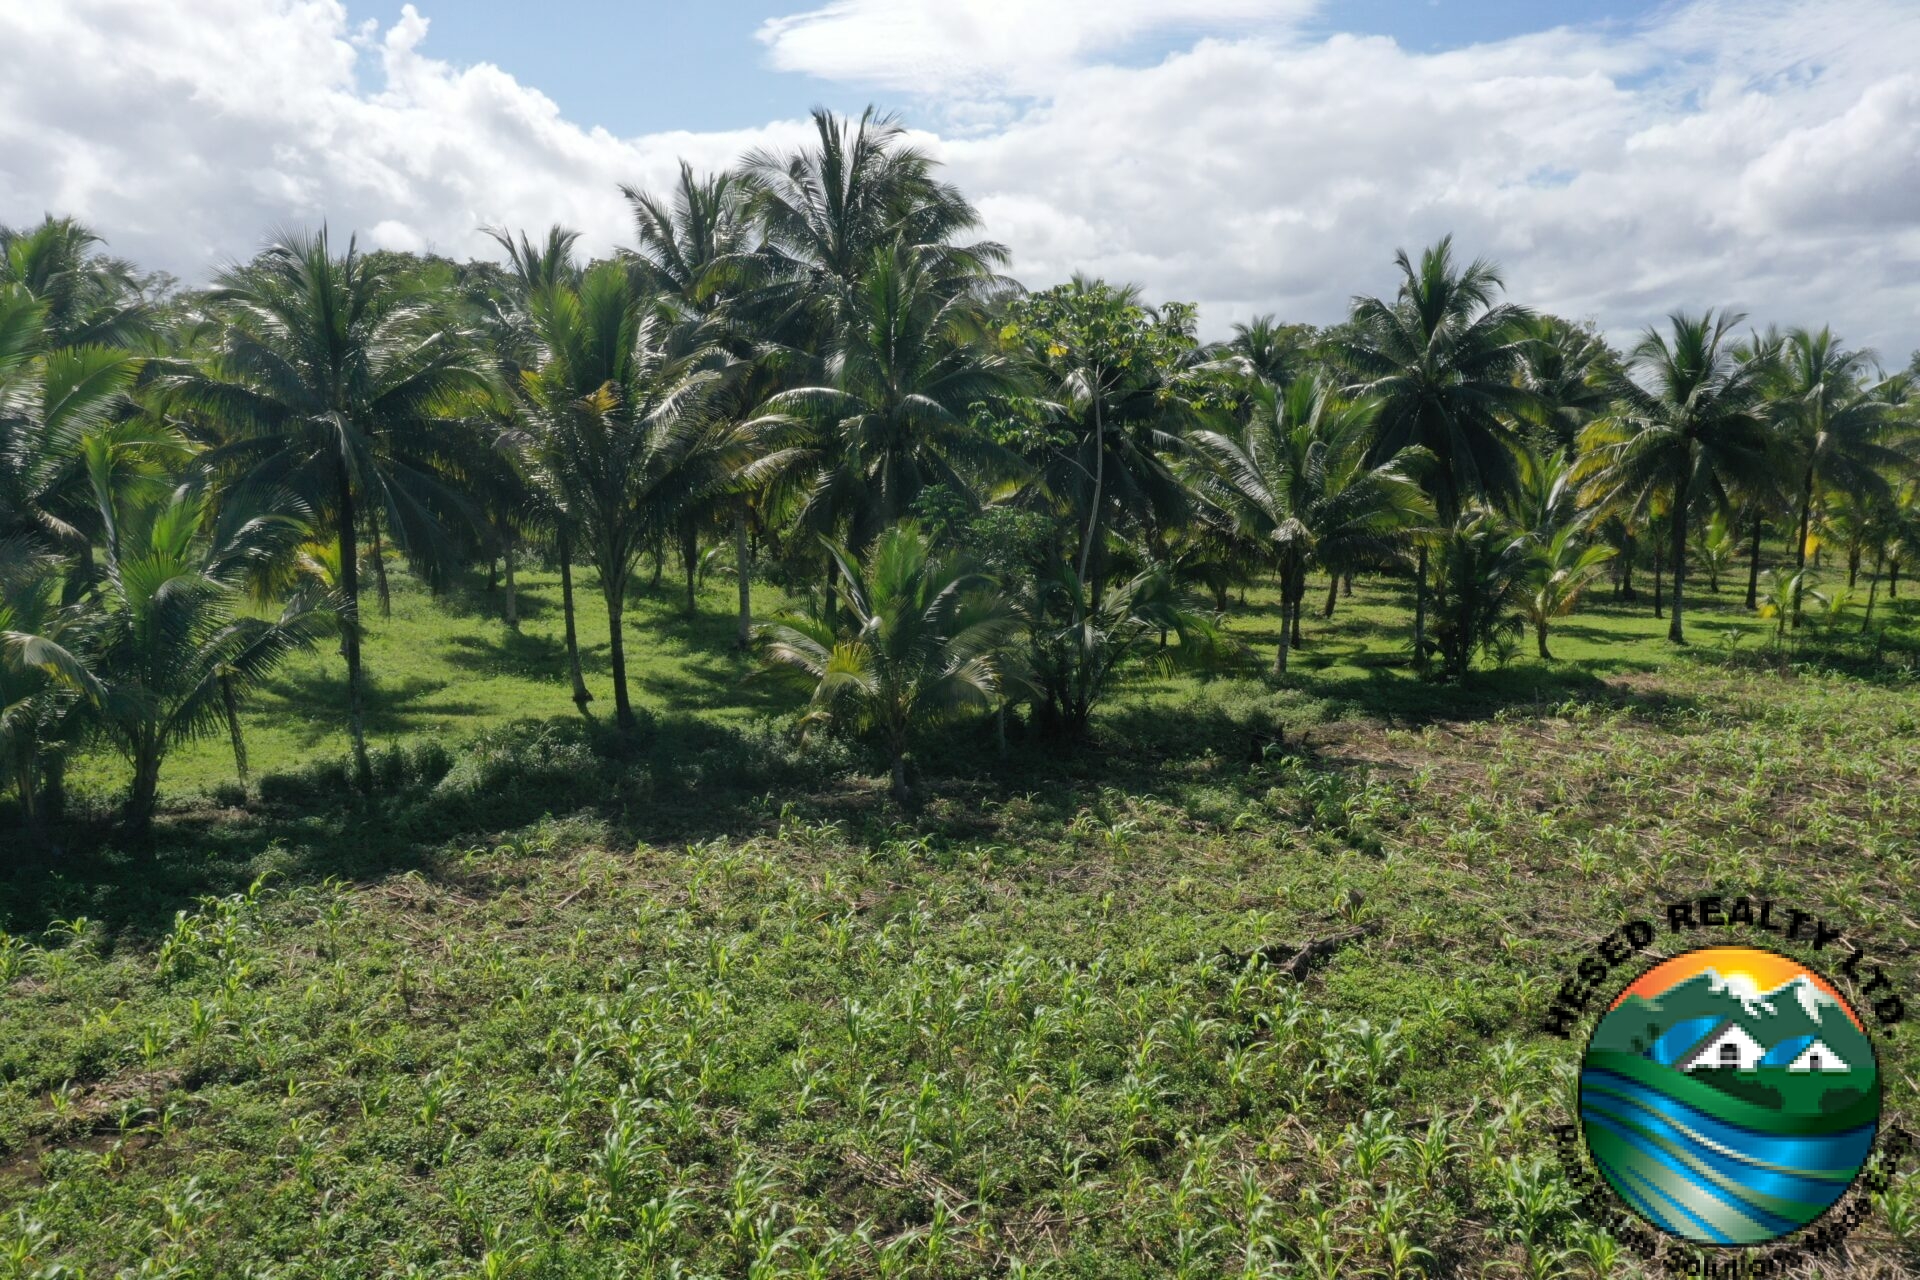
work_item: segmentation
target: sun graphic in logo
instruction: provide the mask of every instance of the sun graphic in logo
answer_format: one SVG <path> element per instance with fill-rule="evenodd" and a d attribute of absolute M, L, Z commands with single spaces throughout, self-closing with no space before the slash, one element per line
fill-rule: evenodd
<path fill-rule="evenodd" d="M 1830 983 L 1795 960 L 1757 947 L 1701 948 L 1666 961 L 1625 987 L 1593 1032 L 1582 1065 L 1579 1109 L 1587 1146 L 1601 1174 L 1626 1203 L 1661 1230 L 1696 1243 L 1727 1246 L 1766 1244 L 1810 1225 L 1848 1190 L 1872 1149 L 1880 1120 L 1881 1088 L 1874 1048 L 1854 1010 Z"/>

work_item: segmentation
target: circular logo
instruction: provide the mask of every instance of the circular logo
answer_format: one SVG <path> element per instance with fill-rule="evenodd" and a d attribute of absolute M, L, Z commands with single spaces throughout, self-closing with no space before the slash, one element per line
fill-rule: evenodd
<path fill-rule="evenodd" d="M 1701 1245 L 1766 1245 L 1812 1224 L 1846 1192 L 1869 1157 L 1880 1122 L 1881 1090 L 1876 1055 L 1858 1016 L 1833 985 L 1794 959 L 1764 949 L 1739 946 L 1698 948 L 1661 963 L 1627 986 L 1596 1025 L 1581 1065 L 1579 1111 L 1586 1144 L 1598 1170 L 1629 1207 L 1663 1231 Z"/>

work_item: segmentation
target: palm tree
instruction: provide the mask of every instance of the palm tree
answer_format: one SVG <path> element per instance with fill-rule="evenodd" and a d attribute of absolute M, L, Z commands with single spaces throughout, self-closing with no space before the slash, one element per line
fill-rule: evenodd
<path fill-rule="evenodd" d="M 104 525 L 105 568 L 98 616 L 88 622 L 94 672 L 105 689 L 97 711 L 101 731 L 133 767 L 124 817 L 132 831 L 144 833 L 152 818 L 162 764 L 173 746 L 226 725 L 235 700 L 293 651 L 312 645 L 333 614 L 313 594 L 297 594 L 272 621 L 244 611 L 249 583 L 289 558 L 307 531 L 296 515 L 250 509 L 231 496 L 218 514 L 204 486 L 185 484 L 154 503 L 129 502 L 113 488 L 105 441 L 91 437 L 84 446 Z"/>
<path fill-rule="evenodd" d="M 1250 424 L 1237 436 L 1204 430 L 1190 435 L 1189 443 L 1211 466 L 1202 490 L 1232 522 L 1237 537 L 1260 548 L 1280 578 L 1282 601 L 1281 634 L 1273 670 L 1284 674 L 1297 631 L 1310 567 L 1336 574 L 1396 557 L 1405 549 L 1412 528 L 1432 513 L 1418 485 L 1406 476 L 1401 458 L 1369 466 L 1365 460 L 1375 405 L 1343 401 L 1323 380 L 1302 377 L 1284 392 L 1265 384 L 1255 389 L 1256 407 Z"/>
<path fill-rule="evenodd" d="M 1891 443 L 1896 418 L 1887 400 L 1874 394 L 1865 377 L 1873 358 L 1870 352 L 1844 349 L 1828 328 L 1815 333 L 1801 328 L 1790 331 L 1781 350 L 1774 396 L 1781 427 L 1795 455 L 1799 480 L 1795 569 L 1805 569 L 1815 504 L 1828 491 L 1849 493 L 1868 501 L 1884 501 L 1892 497 L 1888 476 L 1912 461 Z"/>
<path fill-rule="evenodd" d="M 342 652 L 347 664 L 350 733 L 360 787 L 372 785 L 365 740 L 358 541 L 363 521 L 371 512 L 422 571 L 434 572 L 451 558 L 453 532 L 478 526 L 472 506 L 455 484 L 485 441 L 467 417 L 489 392 L 486 371 L 467 334 L 440 317 L 420 291 L 404 288 L 390 262 L 360 254 L 354 242 L 336 259 L 325 227 L 318 234 L 288 233 L 252 264 L 223 271 L 209 302 L 222 327 L 217 351 L 201 366 L 176 364 L 161 383 L 173 406 L 199 415 L 223 441 L 205 457 L 209 468 L 232 476 L 235 493 L 291 491 L 315 514 L 317 523 L 340 543 Z"/>
<path fill-rule="evenodd" d="M 28 292 L 43 305 L 52 347 L 129 346 L 152 333 L 156 317 L 145 293 L 155 280 L 140 278 L 131 263 L 95 251 L 103 242 L 99 236 L 73 219 L 48 217 L 36 227 L 19 229 L 0 226 L 0 287 L 13 286 Z"/>
<path fill-rule="evenodd" d="M 961 561 L 936 554 L 917 526 L 908 521 L 885 531 L 862 562 L 838 546 L 831 546 L 843 609 L 834 623 L 824 617 L 795 618 L 761 629 L 768 663 L 796 671 L 814 684 L 808 724 L 841 723 L 877 734 L 889 756 L 892 796 L 902 805 L 910 799 L 905 761 L 913 736 L 966 710 L 990 708 L 1000 690 L 1001 652 L 1017 633 L 1019 620 L 986 578 Z"/>
<path fill-rule="evenodd" d="M 1581 430 L 1609 406 L 1609 382 L 1618 361 L 1604 339 L 1589 327 L 1573 324 L 1553 315 L 1539 315 L 1525 327 L 1530 340 L 1525 347 L 1521 376 L 1523 384 L 1536 398 L 1534 416 L 1545 433 L 1547 448 L 1571 452 Z"/>
<path fill-rule="evenodd" d="M 1698 505 L 1723 510 L 1729 505 L 1728 486 L 1756 482 L 1769 466 L 1771 451 L 1763 410 L 1765 368 L 1756 362 L 1740 359 L 1728 336 L 1745 317 L 1726 311 L 1693 316 L 1678 312 L 1670 318 L 1672 339 L 1650 328 L 1629 358 L 1630 372 L 1614 379 L 1615 410 L 1583 431 L 1580 441 L 1585 454 L 1579 466 L 1589 506 L 1605 510 L 1636 508 L 1664 502 L 1669 522 L 1668 556 L 1673 590 L 1668 639 L 1684 645 L 1684 589 L 1689 518 Z"/>
<path fill-rule="evenodd" d="M 104 692 L 82 652 L 70 646 L 79 638 L 80 609 L 62 607 L 58 602 L 59 562 L 23 538 L 0 539 L 0 759 L 13 782 L 27 826 L 40 829 L 57 807 L 57 796 L 42 794 L 57 786 L 59 754 L 69 742 L 82 700 L 97 704 Z"/>
<path fill-rule="evenodd" d="M 1437 538 L 1435 554 L 1435 638 L 1446 675 L 1459 681 L 1468 675 L 1474 653 L 1493 651 L 1506 638 L 1522 633 L 1533 580 L 1534 551 L 1531 538 L 1514 530 L 1490 510 L 1470 509 Z"/>
<path fill-rule="evenodd" d="M 1544 661 L 1552 661 L 1548 646 L 1550 624 L 1556 619 L 1570 614 L 1605 564 L 1617 554 L 1611 546 L 1585 542 L 1583 522 L 1575 520 L 1561 525 L 1542 539 L 1535 538 L 1532 577 L 1523 611 L 1536 636 L 1538 656 Z"/>
<path fill-rule="evenodd" d="M 1357 378 L 1350 394 L 1379 402 L 1371 460 L 1377 464 L 1418 446 L 1430 460 L 1420 475 L 1443 526 L 1455 523 L 1469 499 L 1505 497 L 1517 486 L 1516 423 L 1538 404 L 1521 379 L 1530 346 L 1527 327 L 1533 315 L 1521 306 L 1496 302 L 1504 283 L 1497 267 L 1483 258 L 1458 268 L 1449 235 L 1424 252 L 1417 268 L 1403 249 L 1394 258 L 1403 278 L 1394 302 L 1363 296 L 1353 301 L 1349 324 L 1332 347 Z M 1428 553 L 1423 542 L 1417 560 L 1414 641 L 1416 657 L 1424 655 Z"/>
<path fill-rule="evenodd" d="M 905 140 L 906 129 L 892 115 L 877 115 L 870 106 L 856 123 L 817 109 L 813 114 L 818 144 L 783 155 L 756 149 L 741 162 L 751 214 L 764 242 L 735 261 L 740 273 L 754 284 L 753 301 L 766 332 L 795 349 L 806 349 L 814 339 L 836 332 L 854 309 L 856 287 L 880 250 L 897 243 L 919 261 L 930 277 L 945 288 L 991 291 L 1006 285 L 997 272 L 1009 256 L 1004 246 L 991 242 L 955 243 L 979 225 L 979 215 L 957 190 L 935 178 L 936 162 Z"/>
<path fill-rule="evenodd" d="M 823 535 L 844 537 L 850 550 L 861 553 L 886 527 L 904 518 L 927 486 L 944 485 L 957 494 L 973 492 L 969 476 L 1013 471 L 1019 460 L 984 436 L 973 423 L 973 406 L 1005 394 L 1014 377 L 1008 361 L 981 341 L 978 311 L 971 297 L 945 289 L 921 260 L 895 245 L 878 250 L 855 288 L 844 326 L 827 348 L 824 383 L 780 392 L 766 403 L 771 416 L 756 426 L 776 428 L 784 423 L 812 426 L 785 466 L 798 482 L 795 521 L 799 528 Z"/>
<path fill-rule="evenodd" d="M 1233 325 L 1233 337 L 1222 346 L 1223 353 L 1239 358 L 1252 376 L 1284 389 L 1305 372 L 1311 360 L 1310 351 L 1315 335 L 1310 326 L 1279 323 L 1272 314 L 1255 316 L 1250 323 Z"/>
<path fill-rule="evenodd" d="M 577 284 L 561 283 L 534 293 L 530 304 L 542 347 L 541 365 L 522 376 L 527 405 L 525 450 L 531 467 L 562 508 L 598 574 L 608 617 L 617 721 L 623 729 L 635 724 L 626 676 L 624 606 L 634 563 L 650 538 L 663 533 L 685 502 L 695 501 L 727 481 L 735 458 L 706 430 L 711 399 L 723 379 L 725 359 L 700 330 L 686 330 L 661 314 L 627 267 L 612 262 L 595 265 Z"/>

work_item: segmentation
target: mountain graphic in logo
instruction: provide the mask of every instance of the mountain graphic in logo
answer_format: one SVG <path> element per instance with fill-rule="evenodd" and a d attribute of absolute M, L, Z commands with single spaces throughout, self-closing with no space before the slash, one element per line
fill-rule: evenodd
<path fill-rule="evenodd" d="M 1593 1031 L 1581 1069 L 1580 1118 L 1589 1151 L 1606 1182 L 1638 1213 L 1673 1236 L 1708 1245 L 1762 1245 L 1808 1226 L 1845 1194 L 1872 1149 L 1880 1118 L 1881 1088 L 1874 1049 L 1853 1009 L 1825 979 L 1788 957 L 1757 948 L 1721 947 L 1694 950 L 1663 963 L 1627 987 Z"/>

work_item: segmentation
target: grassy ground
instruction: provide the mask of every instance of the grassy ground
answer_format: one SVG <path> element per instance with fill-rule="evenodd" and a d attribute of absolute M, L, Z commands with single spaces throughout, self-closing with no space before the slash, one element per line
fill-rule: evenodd
<path fill-rule="evenodd" d="M 640 742 L 619 742 L 572 718 L 544 612 L 516 640 L 475 610 L 442 617 L 405 592 L 370 654 L 384 687 L 382 793 L 367 803 L 337 798 L 338 729 L 311 725 L 333 658 L 293 674 L 250 722 L 257 768 L 281 768 L 245 809 L 193 801 L 226 761 L 212 743 L 168 774 L 176 804 L 152 853 L 88 850 L 0 883 L 0 1274 L 363 1277 L 1262 1276 L 1651 1274 L 1575 1214 L 1546 1129 L 1567 1118 L 1576 1049 L 1534 1029 L 1566 966 L 1615 921 L 1698 892 L 1771 894 L 1843 921 L 1916 990 L 1920 687 L 1866 652 L 1789 666 L 1709 639 L 1715 627 L 1761 629 L 1732 611 L 1700 618 L 1694 654 L 1675 659 L 1650 613 L 1597 602 L 1561 630 L 1552 667 L 1524 656 L 1460 689 L 1419 682 L 1395 663 L 1407 615 L 1391 589 L 1363 583 L 1280 683 L 1251 672 L 1130 689 L 1077 752 L 1020 738 L 1002 761 L 983 730 L 924 748 L 925 807 L 896 811 L 866 758 L 832 742 L 802 753 L 761 718 L 790 695 L 738 681 L 717 585 L 702 623 L 671 622 L 671 595 L 634 625 L 653 726 Z M 1842 1254 L 1805 1274 L 1899 1277 L 1920 1264 L 1920 1186 L 1905 1180 Z M 1881 1042 L 1890 1115 L 1912 1126 L 1920 1056 L 1901 1036 Z M 1232 624 L 1270 661 L 1271 619 L 1258 597 Z"/>

